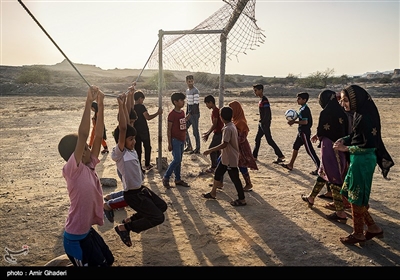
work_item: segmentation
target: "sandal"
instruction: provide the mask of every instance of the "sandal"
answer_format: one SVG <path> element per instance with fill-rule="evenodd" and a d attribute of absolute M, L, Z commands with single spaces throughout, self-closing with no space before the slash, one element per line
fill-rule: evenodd
<path fill-rule="evenodd" d="M 120 231 L 118 227 L 118 225 L 115 227 L 114 228 L 116 232 L 120 237 L 122 241 L 126 246 L 131 247 L 132 245 L 131 239 L 130 238 L 129 231 Z"/>
<path fill-rule="evenodd" d="M 314 204 L 315 203 L 311 203 L 308 199 L 308 196 L 303 194 L 304 195 L 301 195 L 302 200 L 306 202 L 307 202 L 309 208 L 311 208 Z"/>
<path fill-rule="evenodd" d="M 345 237 L 341 237 L 340 240 L 343 244 L 348 244 L 353 245 L 359 243 L 360 245 L 364 244 L 366 240 L 360 239 L 359 239 L 355 237 L 351 234 L 349 236 Z"/>
<path fill-rule="evenodd" d="M 334 212 L 328 215 L 326 215 L 326 218 L 329 220 L 336 221 L 344 223 L 348 222 L 347 221 L 347 217 L 341 218 L 343 217 L 339 217 L 336 213 L 337 212 Z"/>
<path fill-rule="evenodd" d="M 246 192 L 251 192 L 252 190 L 252 188 L 243 188 L 243 191 Z"/>
<path fill-rule="evenodd" d="M 216 197 L 213 197 L 210 192 L 209 193 L 203 194 L 201 195 L 205 198 L 210 199 L 216 199 Z"/>
<path fill-rule="evenodd" d="M 290 171 L 292 171 L 293 168 L 291 168 L 287 165 L 289 164 L 281 164 L 281 166 L 289 170 Z"/>
<path fill-rule="evenodd" d="M 238 199 L 233 201 L 232 201 L 229 203 L 233 206 L 244 206 L 248 204 L 245 202 L 243 202 Z"/>
<path fill-rule="evenodd" d="M 190 187 L 190 185 L 186 182 L 182 180 L 178 180 L 180 181 L 175 181 L 175 185 L 177 186 Z"/>

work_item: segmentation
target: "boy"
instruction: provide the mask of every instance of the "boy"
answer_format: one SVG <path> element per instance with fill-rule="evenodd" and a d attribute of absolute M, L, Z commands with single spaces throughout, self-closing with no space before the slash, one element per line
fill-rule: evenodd
<path fill-rule="evenodd" d="M 63 137 L 60 141 L 58 147 L 59 153 L 66 162 L 62 170 L 63 177 L 65 178 L 70 201 L 70 206 L 67 219 L 65 223 L 64 238 L 63 242 L 65 251 L 68 257 L 74 266 L 111 266 L 114 261 L 114 257 L 103 239 L 92 226 L 96 224 L 100 226 L 104 225 L 103 212 L 103 194 L 100 181 L 95 169 L 96 165 L 100 162 L 98 158 L 103 137 L 104 123 L 104 95 L 96 86 L 91 86 L 88 90 L 84 111 L 78 131 L 78 134 L 70 134 Z M 90 126 L 91 108 L 92 102 L 96 100 L 98 105 L 97 122 L 92 149 L 90 149 L 86 143 L 89 135 Z"/>
<path fill-rule="evenodd" d="M 190 154 L 200 154 L 200 145 L 199 122 L 200 115 L 199 102 L 199 93 L 198 89 L 194 85 L 194 80 L 193 75 L 186 76 L 186 81 L 188 88 L 186 91 L 187 105 L 186 120 L 187 118 L 186 127 L 186 147 L 185 152 L 190 152 Z M 193 128 L 193 135 L 195 138 L 196 144 L 196 148 L 193 150 L 188 130 L 192 124 L 193 125 L 192 130 Z"/>
<path fill-rule="evenodd" d="M 294 163 L 298 154 L 298 151 L 302 145 L 304 145 L 307 153 L 311 158 L 316 166 L 316 170 L 312 171 L 310 174 L 314 175 L 318 175 L 317 171 L 320 164 L 320 160 L 316 154 L 311 142 L 311 128 L 313 123 L 311 111 L 307 104 L 310 95 L 306 92 L 302 92 L 297 94 L 297 103 L 301 106 L 298 113 L 298 120 L 291 120 L 287 122 L 291 127 L 294 123 L 298 123 L 298 133 L 295 141 L 293 145 L 293 150 L 291 159 L 288 164 L 282 164 L 283 167 L 289 170 L 293 170 Z"/>
<path fill-rule="evenodd" d="M 158 111 L 153 114 L 149 114 L 146 107 L 143 103 L 145 98 L 144 93 L 139 90 L 134 93 L 134 98 L 135 102 L 134 109 L 137 115 L 137 119 L 134 123 L 134 127 L 137 132 L 136 140 L 135 149 L 138 155 L 139 161 L 141 165 L 142 145 L 143 144 L 145 155 L 145 170 L 149 170 L 154 166 L 150 164 L 151 152 L 152 147 L 151 146 L 149 129 L 147 121 L 154 119 L 157 116 L 162 114 L 163 112 L 162 108 L 159 108 Z"/>
<path fill-rule="evenodd" d="M 211 116 L 212 124 L 207 132 L 203 133 L 202 138 L 205 142 L 208 140 L 210 134 L 213 133 L 213 137 L 209 146 L 209 149 L 214 147 L 221 143 L 222 139 L 222 133 L 223 123 L 220 117 L 219 112 L 219 108 L 215 104 L 215 98 L 211 95 L 209 95 L 204 98 L 204 102 L 207 108 L 212 110 Z M 211 167 L 206 170 L 207 173 L 214 173 L 217 163 L 218 157 L 221 155 L 219 150 L 210 153 Z"/>
<path fill-rule="evenodd" d="M 181 179 L 181 167 L 182 157 L 184 150 L 184 146 L 186 134 L 186 120 L 184 111 L 182 109 L 184 106 L 186 96 L 180 92 L 176 92 L 171 95 L 171 100 L 175 108 L 169 113 L 168 118 L 167 139 L 168 137 L 168 150 L 172 152 L 173 159 L 169 165 L 163 177 L 163 186 L 168 189 L 172 187 L 169 183 L 169 180 L 173 172 L 175 175 L 175 185 L 177 186 L 190 187 L 188 183 L 182 180 Z"/>
<path fill-rule="evenodd" d="M 238 142 L 238 134 L 236 126 L 231 122 L 233 111 L 231 107 L 223 107 L 220 111 L 221 118 L 225 125 L 222 130 L 222 141 L 219 145 L 205 151 L 203 154 L 207 155 L 214 151 L 221 150 L 221 159 L 219 162 L 215 171 L 213 187 L 210 193 L 203 194 L 204 198 L 216 199 L 216 191 L 218 186 L 222 180 L 224 173 L 228 171 L 229 176 L 235 186 L 238 195 L 238 199 L 230 202 L 231 206 L 245 206 L 246 202 L 242 184 L 239 175 L 238 165 L 240 152 Z"/>
<path fill-rule="evenodd" d="M 270 128 L 271 124 L 272 117 L 270 105 L 268 98 L 263 94 L 264 86 L 261 84 L 254 84 L 253 87 L 254 94 L 260 98 L 258 105 L 259 113 L 260 117 L 259 119 L 258 130 L 255 139 L 255 145 L 253 151 L 253 158 L 257 159 L 262 137 L 265 136 L 268 144 L 273 148 L 274 152 L 278 158 L 274 163 L 279 163 L 284 162 L 285 157 L 275 142 L 272 137 Z"/>
<path fill-rule="evenodd" d="M 130 237 L 130 231 L 138 233 L 163 223 L 165 219 L 164 214 L 167 208 L 167 204 L 155 193 L 148 188 L 142 185 L 143 181 L 143 175 L 137 154 L 134 148 L 135 144 L 136 129 L 128 124 L 129 120 L 129 115 L 125 104 L 127 95 L 123 94 L 117 98 L 119 110 L 119 123 L 114 132 L 114 136 L 117 146 L 113 148 L 111 158 L 116 162 L 117 168 L 122 178 L 123 187 L 124 191 L 123 196 L 125 201 L 136 213 L 129 218 L 123 220 L 122 224 L 117 225 L 114 229 L 126 246 L 131 247 L 132 243 Z"/>

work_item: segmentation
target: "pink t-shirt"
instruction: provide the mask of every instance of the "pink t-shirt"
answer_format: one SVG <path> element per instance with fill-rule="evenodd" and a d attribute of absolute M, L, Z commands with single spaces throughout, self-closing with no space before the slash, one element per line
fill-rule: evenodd
<path fill-rule="evenodd" d="M 87 166 L 81 162 L 77 167 L 74 155 L 73 153 L 62 169 L 62 173 L 67 183 L 67 188 L 70 200 L 70 206 L 67 218 L 65 224 L 65 231 L 70 234 L 80 235 L 87 233 L 92 225 L 97 224 L 101 226 L 104 222 L 103 213 L 103 192 L 99 178 L 95 170 L 95 166 L 100 162 L 98 158 L 91 156 L 91 161 Z"/>

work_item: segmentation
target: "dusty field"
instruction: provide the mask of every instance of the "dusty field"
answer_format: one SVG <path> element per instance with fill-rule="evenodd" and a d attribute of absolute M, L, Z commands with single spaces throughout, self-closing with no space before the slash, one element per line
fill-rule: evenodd
<path fill-rule="evenodd" d="M 183 162 L 183 178 L 191 183 L 191 188 L 175 188 L 167 190 L 162 186 L 161 178 L 165 170 L 154 169 L 146 174 L 144 183 L 167 201 L 169 207 L 163 224 L 140 234 L 131 234 L 133 247 L 127 248 L 113 230 L 114 225 L 105 219 L 104 226 L 94 226 L 104 238 L 115 256 L 115 266 L 197 266 L 259 266 L 268 267 L 297 266 L 400 267 L 400 213 L 399 176 L 400 162 L 399 139 L 400 124 L 392 113 L 400 110 L 399 98 L 374 98 L 381 114 L 384 141 L 396 164 L 389 174 L 390 180 L 384 180 L 376 168 L 370 203 L 370 211 L 377 223 L 383 228 L 385 235 L 383 239 L 373 239 L 364 246 L 344 246 L 338 237 L 348 235 L 352 230 L 351 212 L 346 225 L 328 221 L 324 216 L 332 211 L 324 209 L 325 200 L 317 199 L 313 209 L 309 209 L 299 196 L 310 191 L 316 178 L 308 173 L 315 168 L 303 147 L 300 151 L 293 171 L 289 171 L 271 162 L 276 158 L 271 147 L 263 140 L 258 160 L 259 170 L 250 172 L 255 191 L 246 194 L 247 207 L 234 208 L 228 202 L 236 197 L 235 190 L 227 175 L 224 189 L 218 192 L 217 200 L 206 200 L 200 195 L 209 190 L 210 175 L 198 176 L 199 172 L 209 166 L 209 158 L 202 155 L 185 155 Z M 85 95 L 82 91 L 82 97 L 0 97 L 0 184 L 0 248 L 18 251 L 26 244 L 30 250 L 25 254 L 16 255 L 14 264 L 2 258 L 0 266 L 42 266 L 51 259 L 63 254 L 62 232 L 69 205 L 69 200 L 61 169 L 64 163 L 57 150 L 59 139 L 66 134 L 76 131 L 81 118 Z M 270 98 L 273 110 L 272 134 L 288 160 L 291 155 L 292 146 L 296 133 L 296 127 L 288 127 L 282 114 L 287 108 L 298 108 L 295 98 Z M 243 104 L 250 129 L 249 142 L 253 146 L 258 121 L 257 97 L 237 99 Z M 107 96 L 105 117 L 109 147 L 115 146 L 111 131 L 116 125 L 117 101 Z M 97 170 L 99 177 L 117 178 L 116 167 L 109 155 L 100 155 L 101 161 Z M 168 96 L 163 102 L 164 113 L 162 117 L 162 156 L 171 159 L 166 143 L 166 116 L 173 107 Z M 149 122 L 153 146 L 152 161 L 155 165 L 158 154 L 158 118 Z M 200 131 L 204 132 L 210 127 L 210 112 L 202 102 Z M 314 116 L 315 130 L 320 108 L 315 97 L 308 103 Z M 150 113 L 156 112 L 158 101 L 153 97 L 148 97 L 144 102 Z M 116 212 L 116 222 L 130 215 L 133 210 L 128 208 Z M 123 188 L 119 180 L 117 188 L 103 188 L 104 193 Z M 202 142 L 201 152 L 207 147 L 209 143 Z M 231 101 L 230 97 L 225 99 L 225 104 Z"/>

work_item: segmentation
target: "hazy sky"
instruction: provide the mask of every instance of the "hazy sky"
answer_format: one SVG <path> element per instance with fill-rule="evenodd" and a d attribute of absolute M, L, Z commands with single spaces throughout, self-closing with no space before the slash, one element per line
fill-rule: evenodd
<path fill-rule="evenodd" d="M 314 72 L 335 69 L 335 75 L 357 75 L 368 72 L 393 70 L 400 67 L 400 1 L 352 1 L 348 0 L 318 1 L 278 1 L 256 0 L 256 13 L 257 25 L 262 29 L 265 36 L 265 43 L 231 61 L 227 61 L 226 74 L 238 74 L 286 77 L 289 73 L 305 77 Z M 158 30 L 190 30 L 205 20 L 225 4 L 222 0 L 174 1 L 64 1 L 60 0 L 44 1 L 34 1 L 24 0 L 24 4 L 73 63 L 93 64 L 104 69 L 120 68 L 143 69 L 158 39 Z M 16 66 L 38 64 L 52 65 L 61 62 L 64 57 L 17 0 L 1 0 L 1 65 Z"/>

